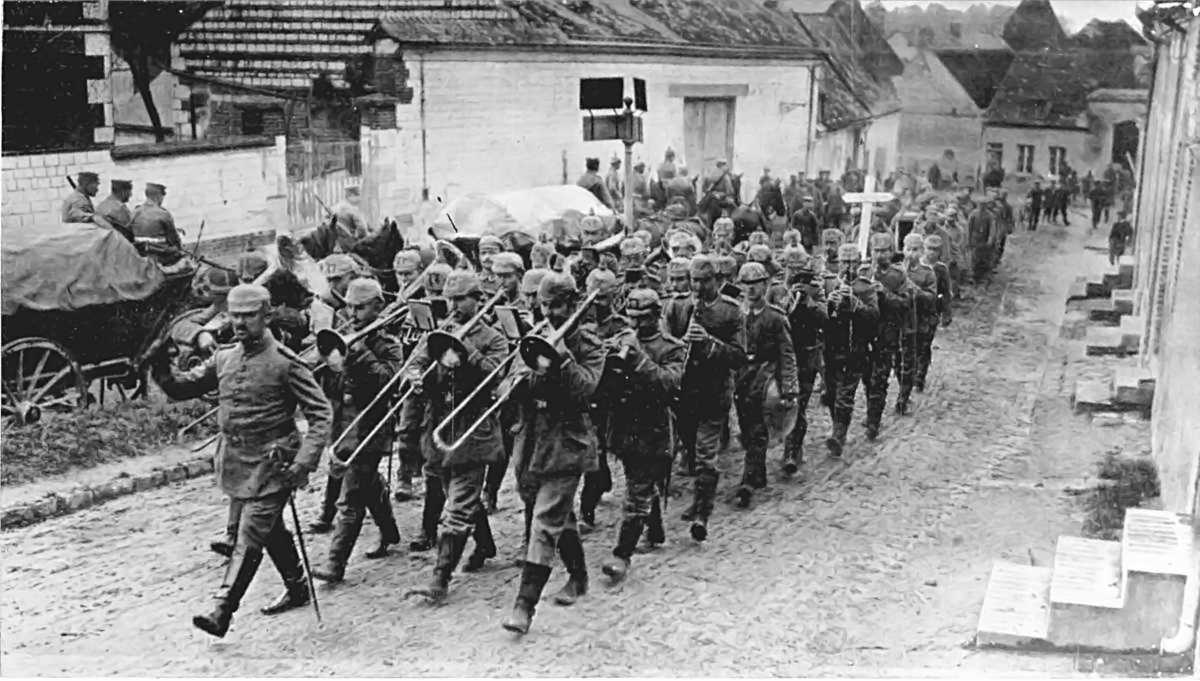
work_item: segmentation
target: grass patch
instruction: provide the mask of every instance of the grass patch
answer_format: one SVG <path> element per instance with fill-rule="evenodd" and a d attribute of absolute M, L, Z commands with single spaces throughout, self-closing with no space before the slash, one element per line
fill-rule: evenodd
<path fill-rule="evenodd" d="M 177 431 L 212 408 L 205 401 L 165 402 L 138 400 L 104 407 L 80 410 L 69 414 L 52 414 L 41 423 L 11 428 L 4 433 L 0 455 L 2 462 L 0 469 L 0 484 L 9 485 L 32 481 L 74 469 L 89 468 L 100 464 L 154 453 L 164 445 L 173 442 Z M 188 438 L 201 438 L 216 432 L 216 419 L 214 415 L 188 432 Z"/>
<path fill-rule="evenodd" d="M 1088 492 L 1084 499 L 1086 514 L 1082 532 L 1085 537 L 1112 540 L 1119 540 L 1126 509 L 1140 506 L 1143 501 L 1160 495 L 1160 488 L 1155 467 L 1150 457 L 1145 456 L 1134 458 L 1122 456 L 1120 450 L 1114 449 L 1106 452 L 1104 458 L 1098 465 L 1098 475 L 1102 483 Z"/>

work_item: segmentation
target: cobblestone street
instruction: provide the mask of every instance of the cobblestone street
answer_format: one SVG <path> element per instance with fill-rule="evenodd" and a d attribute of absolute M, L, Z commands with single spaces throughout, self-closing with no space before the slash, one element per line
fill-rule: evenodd
<path fill-rule="evenodd" d="M 862 433 L 863 392 L 843 462 L 831 462 L 823 453 L 829 418 L 814 400 L 803 479 L 791 483 L 775 478 L 749 511 L 719 503 L 705 544 L 692 542 L 680 517 L 686 497 L 671 499 L 667 545 L 635 556 L 628 581 L 611 588 L 599 569 L 615 541 L 621 486 L 600 505 L 598 531 L 585 537 L 592 591 L 573 608 L 560 608 L 544 598 L 529 635 L 520 640 L 501 630 L 520 576 L 510 562 L 520 544 L 520 514 L 510 480 L 493 523 L 502 555 L 481 573 L 456 575 L 447 604 L 435 609 L 403 598 L 404 591 L 427 580 L 434 555 L 401 553 L 373 562 L 358 555 L 374 546 L 375 529 L 368 523 L 343 585 L 318 587 L 325 624 L 317 626 L 310 608 L 269 619 L 256 612 L 280 589 L 278 576 L 265 560 L 226 639 L 217 642 L 190 626 L 221 578 L 222 562 L 206 545 L 225 520 L 226 506 L 210 477 L 122 498 L 89 510 L 0 535 L 4 574 L 2 649 L 5 675 L 43 674 L 274 675 L 861 675 L 1072 672 L 1071 658 L 969 649 L 992 561 L 1049 563 L 1058 534 L 1079 532 L 1081 513 L 1061 488 L 1087 476 L 1106 443 L 1084 417 L 1071 415 L 1058 322 L 1087 228 L 1071 226 L 1013 235 L 1004 262 L 986 292 L 959 306 L 954 323 L 939 332 L 928 391 L 917 395 L 910 417 L 895 417 L 890 404 L 879 441 L 868 444 Z M 419 502 L 396 505 L 406 546 L 418 523 Z M 723 494 L 741 473 L 736 443 L 724 457 Z M 319 501 L 319 479 L 299 496 L 302 515 L 311 520 Z M 310 556 L 321 562 L 328 539 L 308 537 Z M 557 565 L 547 594 L 566 578 Z M 678 476 L 672 481 L 678 495 L 691 481 Z"/>

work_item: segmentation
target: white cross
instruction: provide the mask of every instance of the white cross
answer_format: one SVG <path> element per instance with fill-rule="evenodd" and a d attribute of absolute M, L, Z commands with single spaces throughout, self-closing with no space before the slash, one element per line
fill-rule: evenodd
<path fill-rule="evenodd" d="M 875 176 L 867 175 L 864 185 L 865 192 L 851 192 L 843 195 L 843 202 L 850 204 L 861 204 L 862 206 L 858 238 L 858 247 L 865 262 L 868 258 L 868 245 L 871 223 L 871 217 L 873 208 L 876 203 L 884 203 L 895 199 L 894 195 L 888 192 L 875 192 Z"/>

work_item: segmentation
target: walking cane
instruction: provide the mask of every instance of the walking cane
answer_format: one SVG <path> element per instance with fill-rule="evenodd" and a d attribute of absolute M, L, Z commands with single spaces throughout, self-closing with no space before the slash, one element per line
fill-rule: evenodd
<path fill-rule="evenodd" d="M 318 624 L 322 621 L 317 595 L 314 585 L 308 556 L 301 526 L 295 503 L 293 490 L 289 495 L 289 504 L 295 527 L 301 555 L 305 570 L 305 574 L 314 610 Z"/>

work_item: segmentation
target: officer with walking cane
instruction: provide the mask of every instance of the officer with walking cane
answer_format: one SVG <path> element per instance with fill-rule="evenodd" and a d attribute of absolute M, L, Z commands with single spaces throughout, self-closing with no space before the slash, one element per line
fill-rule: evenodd
<path fill-rule="evenodd" d="M 266 551 L 283 579 L 287 591 L 261 612 L 272 615 L 309 604 L 313 596 L 304 565 L 282 517 L 295 489 L 305 485 L 331 435 L 332 409 L 307 365 L 293 352 L 275 340 L 268 330 L 270 295 L 265 288 L 255 285 L 238 285 L 229 292 L 227 305 L 237 344 L 219 350 L 203 364 L 185 373 L 172 368 L 165 352 L 154 358 L 154 379 L 171 399 L 192 399 L 220 388 L 219 424 L 224 443 L 216 468 L 219 485 L 233 502 L 242 504 L 237 538 L 211 613 L 193 617 L 195 627 L 217 637 L 223 637 Z M 295 420 L 297 408 L 309 423 L 306 435 L 299 434 Z"/>

